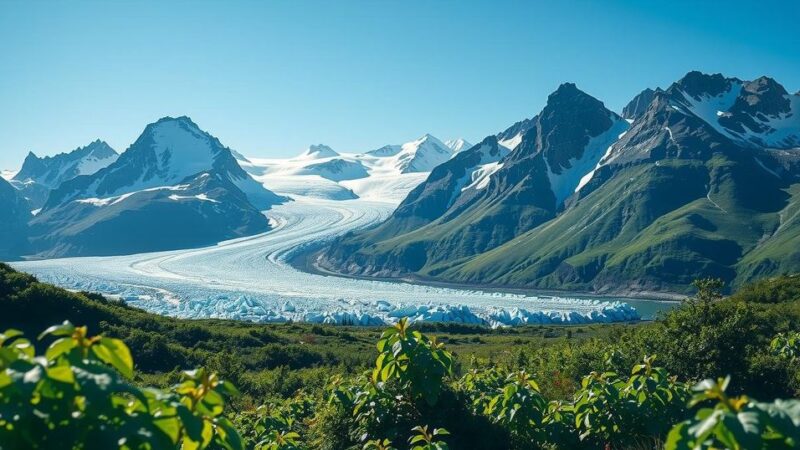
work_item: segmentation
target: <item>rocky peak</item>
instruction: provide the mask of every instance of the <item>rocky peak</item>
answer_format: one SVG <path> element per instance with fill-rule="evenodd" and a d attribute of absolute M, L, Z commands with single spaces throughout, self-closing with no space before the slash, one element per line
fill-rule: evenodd
<path fill-rule="evenodd" d="M 699 99 L 705 95 L 711 97 L 715 97 L 729 91 L 733 83 L 741 80 L 733 78 L 727 78 L 720 73 L 708 75 L 698 71 L 691 71 L 673 85 L 673 88 L 679 89 L 694 98 Z"/>
<path fill-rule="evenodd" d="M 647 88 L 632 99 L 623 109 L 622 113 L 622 117 L 629 120 L 635 120 L 642 116 L 646 111 L 656 94 L 664 91 L 660 88 L 653 89 Z"/>

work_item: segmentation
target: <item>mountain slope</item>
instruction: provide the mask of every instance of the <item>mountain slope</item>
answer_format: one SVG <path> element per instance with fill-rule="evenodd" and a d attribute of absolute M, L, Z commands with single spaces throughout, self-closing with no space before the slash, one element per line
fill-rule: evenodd
<path fill-rule="evenodd" d="M 151 188 L 111 197 L 78 199 L 62 207 L 43 210 L 31 223 L 34 245 L 41 257 L 89 255 L 96 256 L 125 254 L 187 248 L 212 244 L 220 241 L 269 231 L 267 218 L 250 204 L 247 198 L 227 177 L 211 172 L 204 172 L 177 185 Z"/>
<path fill-rule="evenodd" d="M 345 267 L 348 272 L 366 274 L 375 272 L 385 275 L 412 271 L 480 253 L 501 244 L 530 229 L 553 218 L 580 181 L 576 168 L 595 166 L 613 140 L 627 128 L 627 122 L 605 108 L 602 103 L 579 90 L 572 84 L 564 84 L 549 97 L 547 106 L 537 117 L 514 125 L 500 135 L 490 137 L 435 169 L 427 179 L 413 191 L 386 222 L 375 229 L 341 239 L 320 257 L 319 263 L 328 267 Z M 513 153 L 502 142 L 522 133 Z M 486 154 L 495 157 L 483 159 Z"/>
<path fill-rule="evenodd" d="M 90 176 L 76 178 L 65 183 L 53 192 L 45 206 L 45 210 L 73 200 L 84 198 L 109 197 L 161 186 L 169 186 L 204 171 L 213 170 L 228 177 L 230 181 L 246 194 L 252 204 L 261 209 L 268 209 L 272 204 L 280 203 L 283 199 L 269 191 L 254 180 L 241 168 L 229 149 L 223 146 L 218 139 L 203 131 L 187 117 L 172 118 L 167 117 L 147 126 L 136 142 L 111 165 Z"/>
<path fill-rule="evenodd" d="M 458 138 L 449 140 L 444 143 L 454 154 L 469 149 L 474 145 L 462 138 Z"/>
<path fill-rule="evenodd" d="M 259 211 L 285 200 L 265 188 L 242 170 L 232 153 L 215 138 L 202 130 L 187 117 L 162 119 L 147 126 L 137 141 L 112 164 L 92 175 L 77 177 L 64 183 L 52 192 L 42 211 L 31 221 L 32 245 L 38 256 L 106 255 L 180 248 L 212 244 L 223 240 L 262 232 L 270 229 L 267 220 Z"/>
<path fill-rule="evenodd" d="M 103 141 L 97 140 L 84 147 L 78 148 L 68 153 L 63 153 L 50 157 L 39 158 L 32 151 L 27 155 L 21 168 L 13 178 L 12 184 L 21 191 L 23 196 L 28 200 L 31 209 L 39 209 L 44 205 L 51 190 L 57 188 L 62 183 L 81 175 L 90 175 L 114 162 L 119 157 L 118 153 Z"/>
<path fill-rule="evenodd" d="M 691 72 L 664 91 L 654 91 L 647 108 L 631 107 L 627 113 L 636 117 L 629 128 L 612 113 L 605 116 L 568 86 L 558 89 L 539 116 L 520 122 L 493 139 L 518 141 L 482 191 L 461 195 L 447 208 L 410 209 L 418 200 L 413 191 L 395 214 L 379 227 L 345 237 L 317 256 L 317 263 L 327 269 L 364 275 L 405 276 L 410 274 L 447 281 L 558 289 L 579 289 L 600 292 L 681 291 L 699 276 L 716 276 L 737 284 L 760 276 L 800 270 L 800 258 L 795 250 L 800 234 L 796 202 L 800 191 L 800 149 L 794 149 L 800 119 L 793 98 L 774 80 L 761 78 L 752 82 Z M 432 175 L 415 191 L 438 190 Z M 578 140 L 574 130 L 587 130 Z"/>
<path fill-rule="evenodd" d="M 0 177 L 0 258 L 4 259 L 18 256 L 27 251 L 27 238 L 28 234 L 27 223 L 31 216 L 28 206 L 24 198 L 20 194 L 9 182 Z"/>

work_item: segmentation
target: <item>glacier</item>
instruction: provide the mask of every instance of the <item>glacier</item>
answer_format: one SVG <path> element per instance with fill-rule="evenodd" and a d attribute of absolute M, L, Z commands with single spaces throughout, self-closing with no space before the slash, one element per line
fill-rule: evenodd
<path fill-rule="evenodd" d="M 203 248 L 107 257 L 86 257 L 14 262 L 12 267 L 36 275 L 40 280 L 73 290 L 96 292 L 158 314 L 184 318 L 223 318 L 265 323 L 295 321 L 348 325 L 382 325 L 396 322 L 401 316 L 416 321 L 468 323 L 497 327 L 530 324 L 577 324 L 641 320 L 642 315 L 631 303 L 637 300 L 584 298 L 568 296 L 531 295 L 476 289 L 459 289 L 412 283 L 345 278 L 304 272 L 292 266 L 289 262 L 301 252 L 313 249 L 346 232 L 371 226 L 385 219 L 395 209 L 393 203 L 360 199 L 338 201 L 295 195 L 295 200 L 265 212 L 274 228 L 266 233 L 224 242 Z M 667 309 L 672 303 L 639 301 L 649 309 Z"/>

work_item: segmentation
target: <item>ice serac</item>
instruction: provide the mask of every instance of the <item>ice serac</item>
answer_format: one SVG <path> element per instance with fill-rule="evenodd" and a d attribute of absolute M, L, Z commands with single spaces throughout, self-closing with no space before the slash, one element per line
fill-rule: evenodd
<path fill-rule="evenodd" d="M 28 234 L 27 223 L 31 217 L 31 213 L 25 200 L 17 190 L 7 181 L 3 178 L 0 178 L 0 259 L 4 259 L 16 257 L 24 254 L 27 250 L 27 238 Z"/>
<path fill-rule="evenodd" d="M 65 182 L 51 193 L 44 207 L 31 223 L 32 243 L 37 254 L 50 256 L 114 254 L 118 252 L 134 252 L 212 244 L 221 240 L 266 231 L 269 224 L 260 212 L 286 200 L 263 187 L 241 168 L 232 152 L 186 117 L 166 117 L 146 127 L 141 136 L 112 164 L 91 175 L 81 176 Z M 160 236 L 147 236 L 161 229 Z"/>
<path fill-rule="evenodd" d="M 432 273 L 454 260 L 475 255 L 497 246 L 555 217 L 587 171 L 594 169 L 609 147 L 628 126 L 627 122 L 604 107 L 601 102 L 579 90 L 574 84 L 566 83 L 549 96 L 547 105 L 537 117 L 518 123 L 496 136 L 492 136 L 434 169 L 426 180 L 411 192 L 390 218 L 382 226 L 342 238 L 320 255 L 319 264 L 353 273 L 395 275 L 412 272 Z M 507 144 L 511 138 L 520 141 L 514 145 Z"/>
<path fill-rule="evenodd" d="M 26 157 L 20 170 L 16 173 L 11 182 L 18 189 L 27 200 L 31 210 L 39 209 L 44 205 L 51 190 L 58 188 L 62 183 L 78 176 L 92 174 L 114 162 L 119 156 L 116 151 L 103 141 L 97 140 L 88 145 L 74 150 L 70 152 L 41 158 L 30 151 Z"/>

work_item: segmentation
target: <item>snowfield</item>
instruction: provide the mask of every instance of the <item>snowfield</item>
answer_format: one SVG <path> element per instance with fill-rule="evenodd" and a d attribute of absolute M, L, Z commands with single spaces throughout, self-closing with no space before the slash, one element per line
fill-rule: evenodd
<path fill-rule="evenodd" d="M 395 207 L 394 203 L 369 201 L 364 199 L 336 201 L 295 195 L 295 201 L 274 208 L 266 213 L 275 228 L 268 233 L 221 243 L 204 248 L 124 256 L 72 258 L 12 263 L 15 268 L 36 275 L 41 280 L 71 289 L 97 292 L 121 299 L 133 305 L 159 314 L 187 318 L 225 318 L 262 322 L 304 321 L 308 322 L 365 325 L 379 325 L 393 322 L 404 315 L 422 321 L 448 321 L 499 326 L 524 324 L 605 322 L 639 320 L 641 314 L 629 304 L 622 301 L 523 295 L 466 289 L 453 289 L 398 282 L 362 280 L 305 273 L 292 267 L 288 262 L 295 255 L 345 232 L 372 225 L 386 218 Z"/>

